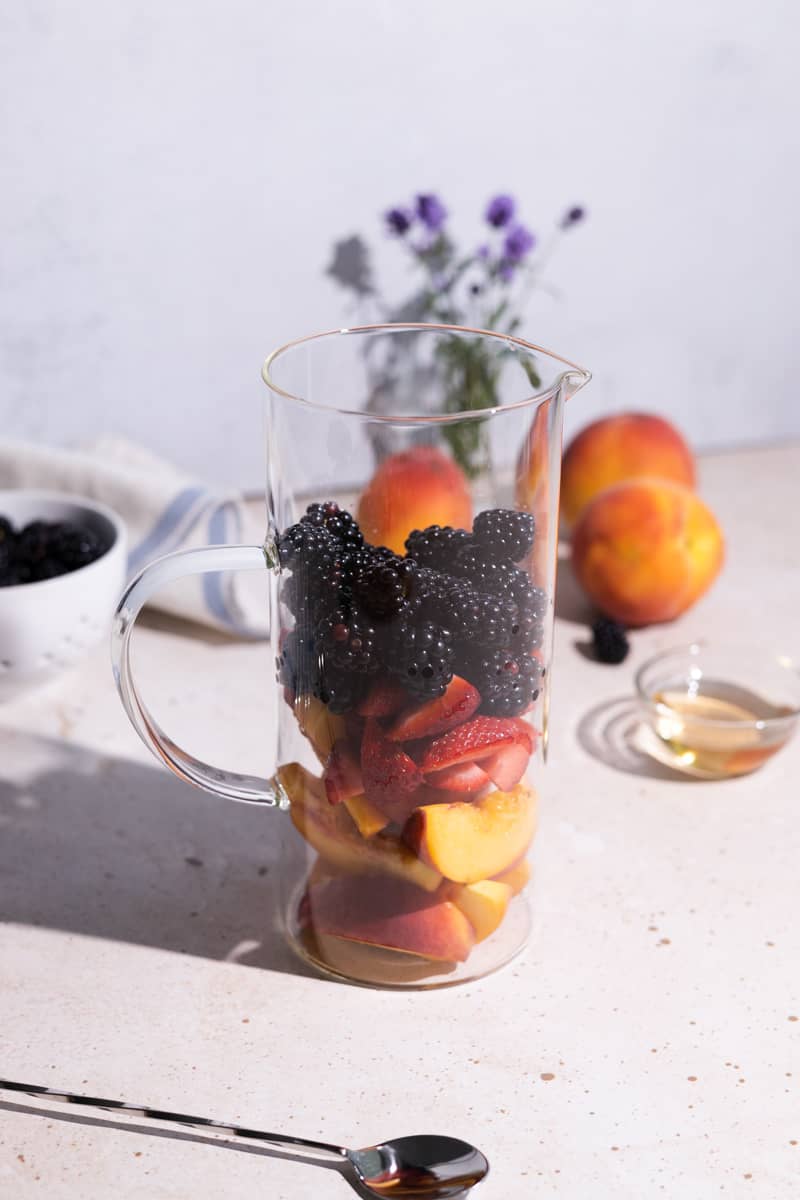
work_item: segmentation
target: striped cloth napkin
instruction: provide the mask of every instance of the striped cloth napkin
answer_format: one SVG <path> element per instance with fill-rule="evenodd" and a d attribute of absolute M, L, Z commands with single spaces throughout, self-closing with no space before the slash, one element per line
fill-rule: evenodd
<path fill-rule="evenodd" d="M 0 441 L 0 488 L 30 488 L 64 492 L 94 499 L 111 507 L 127 524 L 129 548 L 129 578 L 154 559 L 173 550 L 212 544 L 249 542 L 259 544 L 263 539 L 263 528 L 238 494 L 215 492 L 144 448 L 119 437 L 104 436 L 83 449 L 71 450 L 5 440 Z M 266 573 L 250 572 L 238 575 L 226 572 L 193 576 L 171 586 L 152 600 L 153 606 L 177 616 L 247 638 L 268 637 Z"/>

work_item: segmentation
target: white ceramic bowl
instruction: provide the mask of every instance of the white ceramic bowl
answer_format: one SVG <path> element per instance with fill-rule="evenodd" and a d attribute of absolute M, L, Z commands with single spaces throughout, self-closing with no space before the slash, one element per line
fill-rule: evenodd
<path fill-rule="evenodd" d="M 17 529 L 34 520 L 73 522 L 96 532 L 110 543 L 108 550 L 92 563 L 64 575 L 45 580 L 0 588 L 0 701 L 48 679 L 79 661 L 93 646 L 108 636 L 115 607 L 125 582 L 127 553 L 125 525 L 120 517 L 109 508 L 91 499 L 48 491 L 21 489 L 0 491 L 0 515 L 6 516 Z"/>

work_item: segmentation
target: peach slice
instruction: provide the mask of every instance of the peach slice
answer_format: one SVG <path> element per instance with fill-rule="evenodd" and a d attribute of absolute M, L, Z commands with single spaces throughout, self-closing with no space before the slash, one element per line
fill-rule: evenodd
<path fill-rule="evenodd" d="M 363 838 L 344 805 L 330 806 L 321 781 L 298 763 L 289 763 L 279 769 L 278 780 L 290 801 L 290 816 L 296 828 L 321 856 L 340 870 L 354 874 L 377 874 L 394 876 L 416 885 L 427 892 L 434 892 L 441 882 L 440 874 L 417 858 L 399 838 L 382 832 L 367 839 Z"/>
<path fill-rule="evenodd" d="M 451 889 L 450 899 L 468 919 L 475 933 L 476 942 L 481 942 L 490 936 L 498 927 L 504 918 L 512 893 L 511 887 L 506 883 L 495 880 L 482 880 Z"/>
<path fill-rule="evenodd" d="M 401 712 L 386 733 L 390 741 L 404 741 L 439 735 L 448 731 L 461 724 L 473 715 L 480 705 L 481 699 L 479 692 L 472 684 L 455 675 L 443 694 L 420 705 L 411 705 Z"/>
<path fill-rule="evenodd" d="M 364 795 L 360 794 L 349 798 L 344 801 L 345 806 L 363 838 L 369 838 L 384 829 L 390 822 L 390 818 L 384 813 Z"/>
<path fill-rule="evenodd" d="M 524 855 L 535 833 L 537 813 L 537 798 L 534 790 L 522 783 L 509 792 L 496 791 L 474 800 L 421 806 L 415 810 L 404 828 L 404 840 L 420 857 L 422 861 L 450 880 L 462 883 L 472 883 L 495 876 L 507 869 Z"/>
<path fill-rule="evenodd" d="M 308 739 L 321 762 L 325 763 L 336 741 L 344 737 L 346 731 L 344 718 L 337 714 L 333 714 L 321 700 L 310 695 L 304 694 L 297 697 L 294 704 L 295 717 L 302 732 Z"/>
<path fill-rule="evenodd" d="M 342 876 L 317 882 L 309 888 L 307 911 L 309 924 L 315 933 L 333 936 L 444 962 L 465 961 L 476 941 L 470 920 L 453 901 L 428 894 L 409 884 L 396 880 L 377 879 L 373 876 L 353 877 Z"/>
<path fill-rule="evenodd" d="M 512 895 L 517 895 L 524 889 L 531 877 L 531 869 L 528 860 L 524 858 L 507 869 L 495 875 L 494 880 L 508 885 L 511 889 Z"/>

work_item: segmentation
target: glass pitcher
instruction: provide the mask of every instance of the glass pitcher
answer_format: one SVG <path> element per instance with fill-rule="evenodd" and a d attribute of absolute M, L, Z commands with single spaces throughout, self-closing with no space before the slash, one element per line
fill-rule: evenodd
<path fill-rule="evenodd" d="M 281 904 L 286 937 L 301 957 L 329 975 L 379 986 L 429 987 L 475 979 L 505 964 L 523 947 L 529 933 L 528 858 L 536 830 L 539 776 L 547 745 L 563 404 L 591 378 L 584 369 L 516 337 L 452 326 L 413 324 L 351 328 L 303 338 L 274 351 L 265 362 L 267 532 L 262 546 L 214 546 L 171 554 L 151 564 L 131 583 L 118 606 L 112 639 L 115 679 L 130 721 L 158 758 L 181 778 L 226 798 L 277 808 L 274 835 L 281 838 Z M 210 766 L 178 747 L 145 707 L 131 673 L 130 639 L 138 611 L 157 589 L 189 573 L 244 569 L 267 570 L 271 576 L 270 620 L 279 716 L 274 733 L 277 768 L 269 780 Z"/>

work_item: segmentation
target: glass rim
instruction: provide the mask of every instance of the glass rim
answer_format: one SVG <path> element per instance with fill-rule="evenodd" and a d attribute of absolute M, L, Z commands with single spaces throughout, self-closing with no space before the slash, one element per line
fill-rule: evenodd
<path fill-rule="evenodd" d="M 708 653 L 723 652 L 729 648 L 725 645 L 702 640 L 670 647 L 650 657 L 639 667 L 634 677 L 635 686 L 639 699 L 661 715 L 675 715 L 669 704 L 654 699 L 652 692 L 644 687 L 644 676 L 650 669 L 672 657 L 699 658 L 704 651 Z M 794 723 L 800 715 L 800 704 L 795 703 L 789 711 L 771 717 L 744 719 L 734 721 L 715 718 L 680 714 L 683 723 L 723 728 L 762 729 Z M 772 666 L 790 676 L 794 674 L 800 687 L 800 674 L 797 663 L 789 656 L 764 649 L 763 653 Z M 759 649 L 755 646 L 752 653 L 759 654 Z"/>
<path fill-rule="evenodd" d="M 510 412 L 539 404 L 551 398 L 569 375 L 576 375 L 576 389 L 590 381 L 591 371 L 545 348 L 521 338 L 495 331 L 444 323 L 406 322 L 398 323 L 389 322 L 336 328 L 315 333 L 291 340 L 272 351 L 265 360 L 261 372 L 262 379 L 272 393 L 312 409 L 356 417 L 379 423 L 402 423 L 420 425 L 441 425 L 471 418 L 483 419 L 500 412 Z M 492 406 L 480 410 L 468 409 L 439 414 L 374 413 L 311 400 L 288 391 L 277 384 L 270 374 L 273 364 L 280 358 L 307 343 L 356 334 L 382 333 L 439 332 L 478 336 L 504 343 L 513 348 L 537 353 L 562 364 L 565 368 L 550 386 L 512 403 Z"/>

